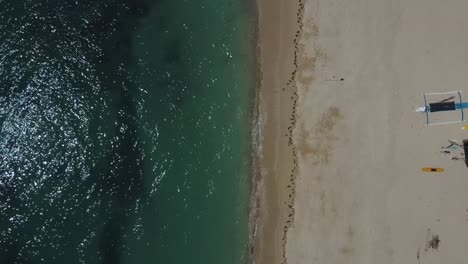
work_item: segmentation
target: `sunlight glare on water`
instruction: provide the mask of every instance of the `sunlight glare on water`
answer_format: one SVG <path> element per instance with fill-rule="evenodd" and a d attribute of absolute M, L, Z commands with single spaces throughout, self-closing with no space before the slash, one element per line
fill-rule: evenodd
<path fill-rule="evenodd" d="M 0 263 L 153 263 L 155 259 L 165 263 L 186 263 L 194 259 L 203 259 L 203 263 L 240 263 L 239 259 L 245 260 L 248 180 L 249 65 L 248 47 L 244 39 L 248 31 L 243 9 L 232 1 L 189 3 L 185 1 L 151 0 L 75 1 L 30 0 L 24 1 L 0 0 L 0 139 Z M 195 15 L 206 11 L 201 18 Z"/>

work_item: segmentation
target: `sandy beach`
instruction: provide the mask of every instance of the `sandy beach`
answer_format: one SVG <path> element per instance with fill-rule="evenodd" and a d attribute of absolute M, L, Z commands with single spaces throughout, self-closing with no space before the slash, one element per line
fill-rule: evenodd
<path fill-rule="evenodd" d="M 294 213 L 293 209 L 294 199 L 293 191 L 296 168 L 295 147 L 292 143 L 293 137 L 295 103 L 297 102 L 297 91 L 294 81 L 297 53 L 294 40 L 299 41 L 297 13 L 299 9 L 298 3 L 289 3 L 279 0 L 266 1 L 258 0 L 259 24 L 257 37 L 259 41 L 257 59 L 260 69 L 259 73 L 260 79 L 257 97 L 257 123 L 254 127 L 254 138 L 257 151 L 254 163 L 258 164 L 254 179 L 253 213 L 251 213 L 251 222 L 256 224 L 253 230 L 254 235 L 251 250 L 255 263 L 277 263 L 285 258 L 285 246 L 287 231 L 293 219 Z"/>
<path fill-rule="evenodd" d="M 353 264 L 396 263 L 465 263 L 468 240 L 468 169 L 462 161 L 452 160 L 453 155 L 440 154 L 441 147 L 448 145 L 447 139 L 463 140 L 468 137 L 468 132 L 460 129 L 461 124 L 425 127 L 423 115 L 413 112 L 424 103 L 420 93 L 461 90 L 467 93 L 465 77 L 468 70 L 467 1 L 414 0 L 410 1 L 318 0 L 292 1 L 288 2 L 259 0 L 259 62 L 262 70 L 258 104 L 261 138 L 260 173 L 257 224 L 252 251 L 255 263 L 349 263 Z M 438 167 L 446 169 L 441 173 L 423 173 L 422 167 Z"/>

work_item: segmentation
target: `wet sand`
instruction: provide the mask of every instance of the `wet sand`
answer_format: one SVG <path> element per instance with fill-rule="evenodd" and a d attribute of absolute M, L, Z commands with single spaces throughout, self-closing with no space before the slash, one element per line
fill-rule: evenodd
<path fill-rule="evenodd" d="M 257 123 L 254 129 L 257 133 L 256 142 L 257 147 L 256 160 L 257 168 L 253 206 L 254 210 L 252 222 L 255 226 L 253 231 L 255 236 L 251 248 L 255 263 L 280 263 L 285 261 L 287 231 L 294 219 L 294 208 L 295 177 L 297 172 L 296 155 L 296 149 L 292 141 L 295 124 L 295 110 L 297 102 L 297 88 L 294 80 L 297 72 L 298 40 L 299 42 L 302 11 L 300 2 L 287 2 L 279 0 L 258 0 L 259 19 L 258 38 L 258 61 L 260 68 L 260 80 L 257 98 Z"/>
<path fill-rule="evenodd" d="M 413 110 L 423 103 L 420 93 L 460 90 L 467 92 L 465 78 L 468 67 L 467 1 L 385 1 L 343 0 L 335 1 L 305 0 L 303 9 L 298 1 L 259 1 L 259 37 L 262 79 L 259 95 L 259 111 L 262 122 L 262 156 L 259 161 L 261 171 L 258 224 L 253 248 L 255 263 L 449 263 L 465 263 L 468 240 L 468 170 L 463 162 L 441 154 L 440 149 L 451 139 L 461 140 L 468 137 L 468 132 L 461 130 L 461 124 L 424 127 L 424 117 Z M 422 167 L 440 167 L 446 170 L 442 173 L 422 173 Z M 440 240 L 435 249 L 434 242 Z"/>

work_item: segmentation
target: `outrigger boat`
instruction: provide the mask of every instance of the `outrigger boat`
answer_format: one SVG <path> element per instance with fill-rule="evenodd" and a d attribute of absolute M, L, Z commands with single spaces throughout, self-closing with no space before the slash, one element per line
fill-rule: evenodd
<path fill-rule="evenodd" d="M 464 118 L 464 113 L 463 109 L 468 108 L 468 102 L 463 102 L 462 97 L 462 91 L 453 91 L 455 92 L 431 93 L 426 93 L 422 94 L 424 98 L 424 106 L 417 108 L 415 112 L 425 113 L 426 118 L 425 126 L 433 125 L 439 125 L 444 124 L 457 123 L 466 121 Z M 430 123 L 429 117 L 430 113 L 439 112 L 444 112 L 446 111 L 460 111 L 461 115 L 461 119 L 459 120 L 443 122 L 434 123 Z M 437 96 L 445 95 L 449 94 L 456 94 L 440 101 L 429 103 L 428 102 L 427 96 L 435 95 Z"/>

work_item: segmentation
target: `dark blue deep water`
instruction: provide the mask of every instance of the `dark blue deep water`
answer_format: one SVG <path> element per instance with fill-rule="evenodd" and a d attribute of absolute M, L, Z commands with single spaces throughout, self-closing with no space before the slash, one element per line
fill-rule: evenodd
<path fill-rule="evenodd" d="M 242 1 L 228 0 L 26 0 L 20 1 L 0 0 L 0 263 L 204 263 L 245 263 L 247 259 L 247 226 L 249 183 L 249 124 L 253 77 L 253 50 L 250 43 L 253 9 Z"/>

